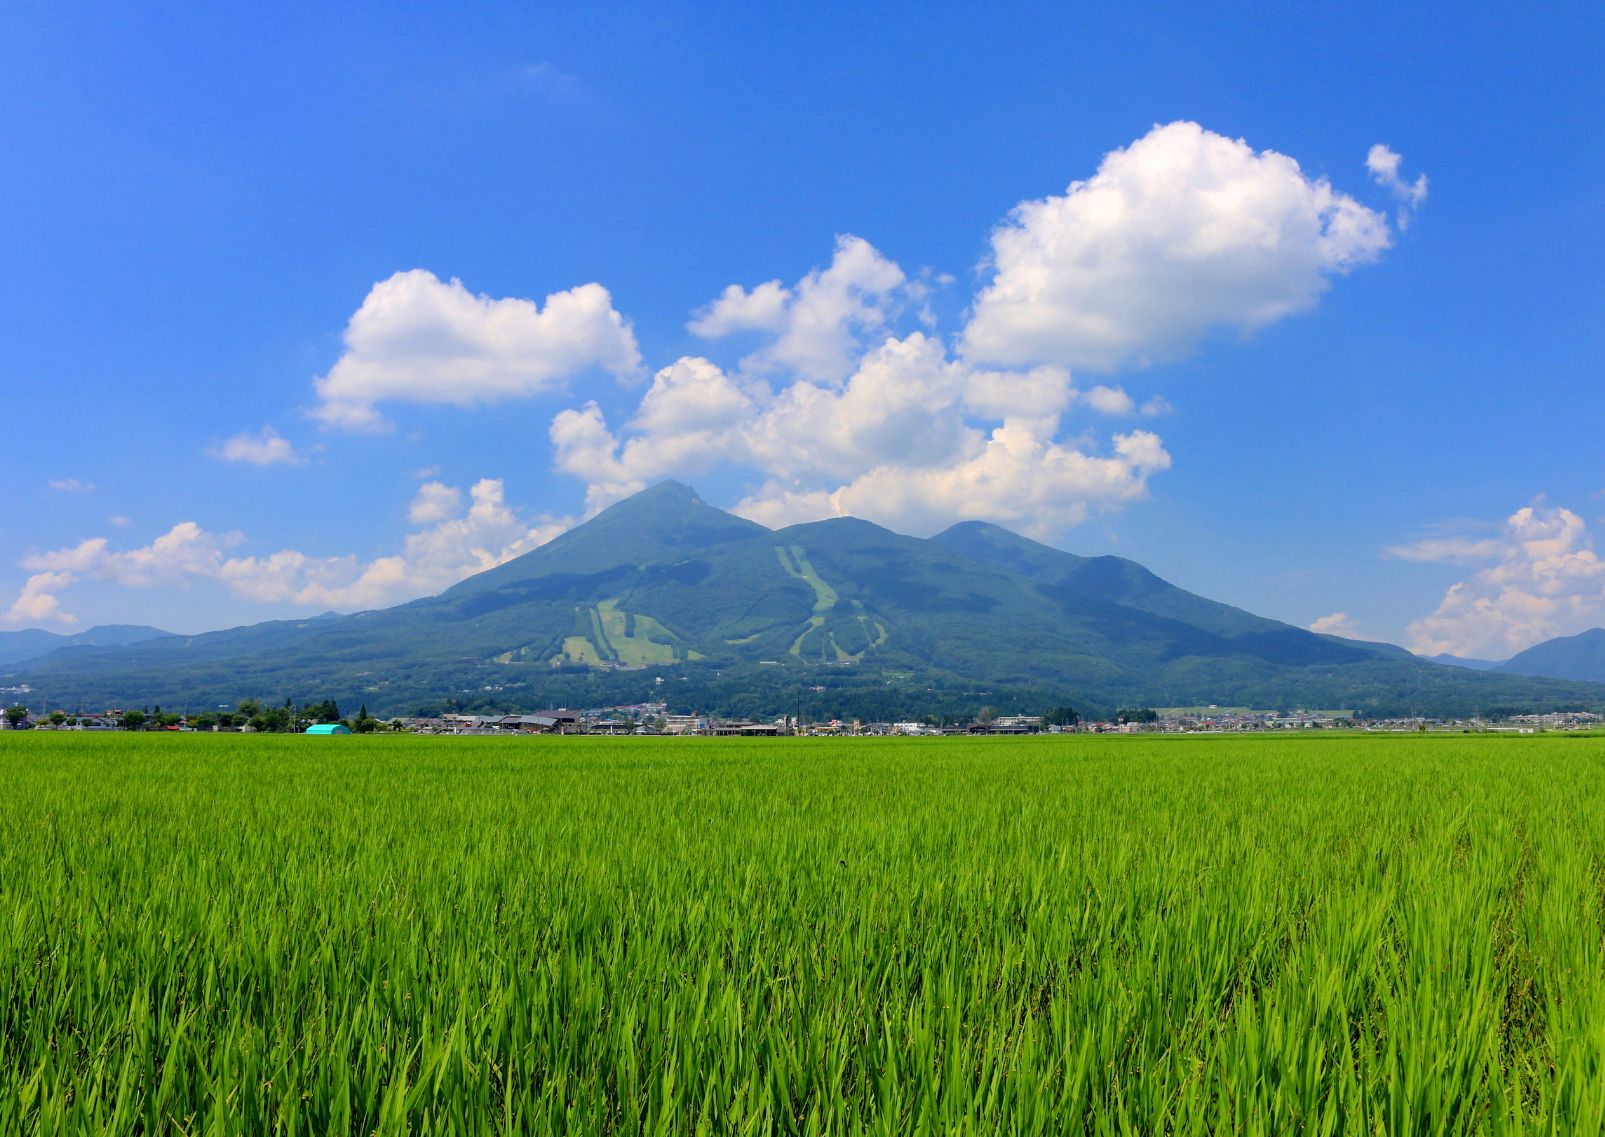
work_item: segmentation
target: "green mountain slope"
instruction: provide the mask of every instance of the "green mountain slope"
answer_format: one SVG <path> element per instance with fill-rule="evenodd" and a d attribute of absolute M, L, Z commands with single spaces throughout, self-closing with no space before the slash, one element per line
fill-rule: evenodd
<path fill-rule="evenodd" d="M 618 504 L 547 545 L 432 597 L 354 616 L 278 622 L 109 649 L 74 648 L 27 664 L 25 679 L 62 705 L 134 703 L 208 707 L 243 697 L 360 700 L 382 714 L 445 705 L 525 708 L 665 698 L 687 709 L 773 714 L 809 694 L 824 712 L 876 717 L 973 709 L 983 703 L 1022 711 L 1066 701 L 1090 710 L 1135 703 L 1353 707 L 1379 711 L 1605 703 L 1605 688 L 1436 666 L 1394 647 L 1319 636 L 1184 591 L 1120 557 L 1077 558 L 991 525 L 965 523 L 929 540 L 907 537 L 858 519 L 834 519 L 773 531 L 706 505 L 689 487 L 666 482 Z"/>
<path fill-rule="evenodd" d="M 1517 654 L 1508 660 L 1492 665 L 1492 671 L 1503 673 L 1598 682 L 1605 682 L 1605 629 L 1596 628 L 1571 636 L 1559 637 L 1540 643 Z"/>
<path fill-rule="evenodd" d="M 1195 595 L 1170 584 L 1135 562 L 1112 556 L 1083 558 L 1031 540 L 996 525 L 972 521 L 956 525 L 931 539 L 972 557 L 1024 575 L 1041 584 L 1097 598 L 1227 636 L 1286 632 L 1289 626 Z"/>

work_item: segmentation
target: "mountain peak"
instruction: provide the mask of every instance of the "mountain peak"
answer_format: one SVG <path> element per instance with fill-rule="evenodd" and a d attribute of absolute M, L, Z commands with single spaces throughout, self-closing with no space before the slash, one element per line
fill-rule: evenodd
<path fill-rule="evenodd" d="M 668 501 L 678 501 L 690 504 L 706 504 L 694 488 L 674 479 L 664 479 L 616 503 L 621 505 L 629 502 L 648 503 L 660 503 Z"/>
<path fill-rule="evenodd" d="M 768 532 L 765 527 L 707 504 L 691 487 L 672 479 L 659 482 L 605 508 L 595 516 L 531 552 L 459 583 L 448 592 L 478 592 L 554 573 L 588 573 L 686 556 L 706 548 Z"/>

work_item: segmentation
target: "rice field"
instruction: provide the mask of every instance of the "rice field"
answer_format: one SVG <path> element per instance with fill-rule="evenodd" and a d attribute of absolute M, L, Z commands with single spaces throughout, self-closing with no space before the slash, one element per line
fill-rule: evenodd
<path fill-rule="evenodd" d="M 0 735 L 0 1133 L 434 1133 L 717 1134 L 1600 1133 L 1605 1102 L 1605 738 L 1518 738 L 707 740 L 89 735 Z"/>

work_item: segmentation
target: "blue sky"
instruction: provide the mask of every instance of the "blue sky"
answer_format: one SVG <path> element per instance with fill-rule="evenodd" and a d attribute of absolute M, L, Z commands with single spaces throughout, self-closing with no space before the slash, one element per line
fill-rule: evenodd
<path fill-rule="evenodd" d="M 1 378 L 10 412 L 0 467 L 10 506 L 0 524 L 0 625 L 67 629 L 115 620 L 188 631 L 407 599 L 528 548 L 638 485 L 673 475 L 769 524 L 852 511 L 921 535 L 981 515 L 1079 552 L 1128 555 L 1184 587 L 1301 625 L 1489 657 L 1605 621 L 1605 572 L 1591 535 L 1605 524 L 1597 386 L 1603 349 L 1605 12 L 1586 4 L 1456 13 L 1375 5 L 1320 12 L 847 6 L 776 13 L 709 5 L 538 12 L 522 6 L 245 8 L 9 6 L 0 17 Z"/>

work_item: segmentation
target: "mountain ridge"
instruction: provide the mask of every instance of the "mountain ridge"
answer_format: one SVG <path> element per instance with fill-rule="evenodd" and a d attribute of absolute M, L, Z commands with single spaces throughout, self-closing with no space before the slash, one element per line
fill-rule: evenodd
<path fill-rule="evenodd" d="M 22 676 L 49 696 L 75 702 L 219 703 L 243 697 L 361 700 L 382 714 L 455 703 L 523 708 L 633 701 L 665 694 L 693 709 L 770 714 L 792 705 L 802 689 L 870 718 L 936 712 L 968 704 L 1168 705 L 1349 706 L 1370 710 L 1430 706 L 1605 704 L 1605 686 L 1476 673 L 1419 661 L 1398 647 L 1322 636 L 1187 592 L 1123 557 L 1080 557 L 983 522 L 963 522 L 931 538 L 912 538 L 858 518 L 832 518 L 773 530 L 708 505 L 689 486 L 667 481 L 622 501 L 538 548 L 429 597 L 342 618 L 275 621 L 191 637 L 171 637 L 115 648 L 74 648 L 33 660 Z"/>
<path fill-rule="evenodd" d="M 68 634 L 33 628 L 0 632 L 0 666 L 18 664 L 60 649 L 78 646 L 99 647 L 114 647 L 168 636 L 173 634 L 160 629 L 142 625 L 110 624 L 92 627 L 82 632 Z"/>
<path fill-rule="evenodd" d="M 1605 629 L 1593 628 L 1574 635 L 1557 637 L 1532 646 L 1502 662 L 1493 664 L 1491 669 L 1500 673 L 1547 677 L 1605 683 Z"/>

